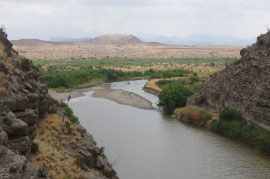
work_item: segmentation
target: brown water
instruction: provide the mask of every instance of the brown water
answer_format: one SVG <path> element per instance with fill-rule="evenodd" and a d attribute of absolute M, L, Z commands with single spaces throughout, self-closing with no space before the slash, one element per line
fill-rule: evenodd
<path fill-rule="evenodd" d="M 254 150 L 238 142 L 203 128 L 194 127 L 170 118 L 162 113 L 159 109 L 149 110 L 145 110 L 118 104 L 112 101 L 100 98 L 94 98 L 90 97 L 92 92 L 87 92 L 86 96 L 77 98 L 71 100 L 70 105 L 80 120 L 80 123 L 93 135 L 99 146 L 105 146 L 105 152 L 109 160 L 116 162 L 115 168 L 118 174 L 121 179 L 270 179 L 270 158 L 259 154 Z M 111 88 L 120 89 L 134 92 L 150 100 L 154 103 L 158 101 L 157 97 L 141 90 L 147 80 L 139 80 L 137 81 L 111 83 Z"/>

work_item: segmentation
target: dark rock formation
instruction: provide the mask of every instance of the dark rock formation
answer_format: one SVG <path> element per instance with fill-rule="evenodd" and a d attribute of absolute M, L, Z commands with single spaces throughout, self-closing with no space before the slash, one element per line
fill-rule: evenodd
<path fill-rule="evenodd" d="M 32 165 L 28 160 L 29 156 L 35 154 L 30 154 L 34 147 L 33 142 L 35 135 L 34 131 L 36 130 L 42 120 L 50 113 L 56 113 L 60 110 L 57 106 L 58 102 L 52 98 L 48 93 L 48 89 L 43 82 L 44 81 L 37 69 L 34 66 L 31 61 L 22 57 L 17 55 L 17 52 L 12 49 L 12 44 L 8 41 L 7 36 L 3 29 L 0 28 L 0 178 L 38 178 L 37 176 L 38 167 Z M 114 171 L 108 161 L 103 161 L 99 160 L 99 149 L 90 134 L 85 131 L 85 138 L 81 139 L 84 144 L 80 156 L 83 160 L 84 164 L 92 168 L 99 169 L 106 172 L 110 172 Z M 95 177 L 91 172 L 87 171 L 87 175 L 91 178 L 106 178 L 106 173 L 101 173 L 100 177 Z M 117 176 L 110 177 L 117 179 Z"/>
<path fill-rule="evenodd" d="M 240 53 L 242 58 L 238 60 L 219 73 L 215 74 L 210 78 L 203 82 L 202 89 L 199 93 L 191 97 L 188 102 L 188 106 L 198 106 L 202 108 L 210 109 L 219 111 L 226 107 L 232 108 L 238 111 L 246 121 L 260 126 L 266 129 L 270 130 L 270 32 L 258 37 L 256 43 L 249 47 L 242 49 Z"/>

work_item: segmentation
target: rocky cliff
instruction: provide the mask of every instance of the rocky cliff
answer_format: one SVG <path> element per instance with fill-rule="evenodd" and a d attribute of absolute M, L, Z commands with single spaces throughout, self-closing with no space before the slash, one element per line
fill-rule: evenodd
<path fill-rule="evenodd" d="M 266 129 L 270 130 L 270 32 L 259 36 L 256 43 L 249 47 L 242 49 L 240 53 L 241 58 L 230 65 L 224 70 L 219 73 L 215 74 L 203 83 L 200 93 L 193 96 L 189 99 L 188 104 L 190 106 L 198 106 L 202 108 L 219 111 L 226 107 L 232 108 L 238 111 L 246 121 L 260 126 Z"/>
<path fill-rule="evenodd" d="M 102 153 L 97 146 L 91 135 L 86 132 L 80 125 L 71 123 L 69 120 L 63 117 L 63 110 L 58 107 L 58 102 L 51 98 L 40 74 L 29 60 L 17 55 L 16 51 L 12 49 L 12 44 L 8 41 L 7 36 L 3 29 L 0 29 L 0 178 L 37 178 L 43 176 L 47 176 L 51 178 L 63 178 L 68 176 L 76 178 L 117 178 L 115 172 L 107 160 L 101 157 Z"/>

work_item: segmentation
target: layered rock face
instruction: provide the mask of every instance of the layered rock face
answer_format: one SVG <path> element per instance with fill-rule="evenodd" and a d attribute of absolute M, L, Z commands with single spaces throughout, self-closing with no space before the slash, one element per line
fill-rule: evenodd
<path fill-rule="evenodd" d="M 201 92 L 193 96 L 189 99 L 188 104 L 190 106 L 197 106 L 208 109 L 219 111 L 226 107 L 232 108 L 238 111 L 246 121 L 260 126 L 266 129 L 270 130 L 270 32 L 258 37 L 256 43 L 249 47 L 242 49 L 240 53 L 242 57 L 229 66 L 224 70 L 214 75 L 203 83 Z"/>
<path fill-rule="evenodd" d="M 48 119 L 48 114 L 53 113 L 56 115 L 60 115 L 62 109 L 57 107 L 58 102 L 53 99 L 48 93 L 48 90 L 46 86 L 43 82 L 44 81 L 37 69 L 33 66 L 32 62 L 18 55 L 18 53 L 12 49 L 12 44 L 7 40 L 7 36 L 3 29 L 0 28 L 0 178 L 38 178 L 38 173 L 39 167 L 43 167 L 42 158 L 39 159 L 40 165 L 36 166 L 29 162 L 29 158 L 36 154 L 31 153 L 35 147 L 33 143 L 39 125 L 46 116 Z M 90 134 L 85 133 L 78 142 L 86 144 L 80 146 L 81 148 L 74 146 L 72 151 L 80 151 L 76 158 L 81 157 L 82 166 L 87 166 L 101 171 L 98 177 L 97 177 L 90 172 L 88 172 L 85 178 L 105 178 L 106 174 L 110 173 L 110 178 L 117 178 L 114 171 L 108 161 L 101 159 L 99 155 L 100 151 Z M 48 158 L 44 158 L 48 162 L 52 157 L 48 155 Z M 74 137 L 72 134 L 70 138 Z M 56 176 L 52 178 L 57 178 L 57 174 Z"/>
<path fill-rule="evenodd" d="M 0 34 L 0 43 L 2 48 L 0 51 L 0 100 L 0 108 L 1 114 L 0 127 L 8 134 L 9 142 L 19 153 L 29 153 L 31 149 L 31 138 L 33 137 L 32 133 L 36 128 L 38 119 L 42 119 L 47 112 L 55 112 L 56 110 L 55 102 L 48 94 L 48 90 L 45 84 L 42 83 L 42 78 L 37 70 L 29 60 L 18 56 L 12 48 L 12 44 L 7 39 L 5 34 L 1 29 Z"/>

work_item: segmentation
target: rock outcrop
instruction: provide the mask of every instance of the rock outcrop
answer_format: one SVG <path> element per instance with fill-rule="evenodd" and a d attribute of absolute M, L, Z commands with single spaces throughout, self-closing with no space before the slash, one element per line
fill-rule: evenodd
<path fill-rule="evenodd" d="M 192 96 L 188 101 L 188 106 L 195 106 L 211 110 L 215 110 L 219 111 L 226 107 L 232 108 L 238 111 L 246 121 L 255 124 L 264 128 L 270 131 L 270 32 L 258 37 L 256 43 L 249 47 L 242 49 L 240 53 L 242 57 L 238 60 L 219 73 L 215 74 L 207 80 L 203 82 L 201 92 Z"/>
<path fill-rule="evenodd" d="M 51 97 L 48 93 L 48 89 L 43 82 L 44 80 L 37 69 L 34 66 L 31 61 L 18 55 L 16 51 L 12 49 L 12 44 L 8 41 L 7 36 L 3 29 L 0 28 L 0 178 L 36 178 L 47 170 L 53 169 L 42 165 L 45 158 L 39 158 L 40 165 L 33 165 L 29 160 L 30 157 L 34 157 L 38 153 L 36 144 L 33 142 L 37 136 L 36 132 L 39 128 L 40 123 L 51 114 L 59 115 L 62 109 L 58 107 L 58 102 Z M 99 176 L 93 175 L 89 169 L 85 178 L 107 178 L 108 172 L 110 172 L 110 178 L 117 178 L 116 174 L 107 160 L 100 160 L 99 157 L 100 152 L 94 141 L 88 133 L 85 130 L 83 137 L 80 137 L 80 141 L 84 141 L 89 143 L 90 147 L 83 147 L 83 145 L 76 149 L 76 145 L 72 148 L 80 151 L 82 154 L 78 156 L 84 157 L 87 164 L 91 161 L 90 167 L 99 171 Z M 53 156 L 49 156 L 46 160 L 53 160 Z M 40 170 L 40 167 L 46 167 L 46 170 Z M 74 137 L 71 133 L 70 138 Z M 57 174 L 56 176 L 50 178 L 57 178 Z M 46 127 L 49 127 L 49 123 Z M 93 148 L 95 150 L 89 150 Z"/>

